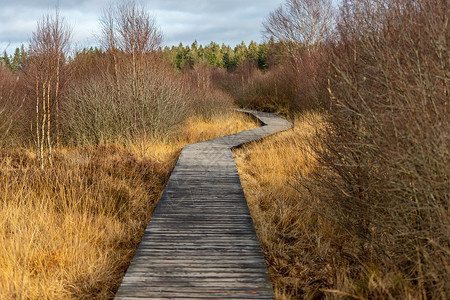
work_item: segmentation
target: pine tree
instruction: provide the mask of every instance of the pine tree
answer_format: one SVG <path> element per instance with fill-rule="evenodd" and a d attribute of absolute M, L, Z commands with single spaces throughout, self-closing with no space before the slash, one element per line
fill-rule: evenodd
<path fill-rule="evenodd" d="M 186 68 L 192 69 L 198 62 L 198 52 L 196 42 L 194 42 L 191 47 L 190 50 L 188 46 L 186 48 L 185 67 Z"/>
<path fill-rule="evenodd" d="M 10 65 L 10 69 L 13 71 L 17 71 L 21 68 L 22 64 L 21 60 L 20 49 L 18 48 L 16 48 L 12 61 Z"/>
<path fill-rule="evenodd" d="M 252 40 L 248 47 L 247 58 L 250 61 L 254 61 L 256 62 L 258 58 L 258 45 L 253 41 Z"/>
<path fill-rule="evenodd" d="M 175 63 L 174 64 L 176 68 L 180 69 L 184 66 L 185 60 L 185 55 L 186 55 L 184 47 L 182 43 L 180 43 L 178 47 L 176 49 Z"/>
<path fill-rule="evenodd" d="M 261 44 L 260 46 L 259 44 L 257 55 L 257 64 L 259 69 L 264 70 L 268 68 L 269 47 L 269 45 L 267 44 Z"/>
<path fill-rule="evenodd" d="M 6 67 L 10 68 L 11 60 L 9 56 L 7 54 L 5 50 L 3 57 L 2 58 L 2 59 Z"/>

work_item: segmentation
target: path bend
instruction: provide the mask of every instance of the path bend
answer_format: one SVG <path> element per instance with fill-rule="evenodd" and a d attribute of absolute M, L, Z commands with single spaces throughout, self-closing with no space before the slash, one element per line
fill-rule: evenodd
<path fill-rule="evenodd" d="M 260 139 L 291 128 L 293 124 L 274 114 L 245 110 L 239 110 L 260 119 L 264 126 L 251 130 L 207 141 L 185 146 L 182 151 L 161 198 L 153 214 L 133 259 L 116 294 L 116 299 L 226 299 L 273 299 L 274 295 L 263 256 L 241 185 L 231 149 L 246 143 Z"/>

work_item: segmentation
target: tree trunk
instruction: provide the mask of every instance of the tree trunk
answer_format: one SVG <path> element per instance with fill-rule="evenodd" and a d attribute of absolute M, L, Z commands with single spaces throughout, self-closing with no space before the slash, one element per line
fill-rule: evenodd
<path fill-rule="evenodd" d="M 48 150 L 49 152 L 48 157 L 50 162 L 51 162 L 52 156 L 52 150 L 51 133 L 50 128 L 51 130 L 51 111 L 50 107 L 51 87 L 51 77 L 48 82 L 47 93 L 47 136 Z"/>
<path fill-rule="evenodd" d="M 42 88 L 42 116 L 41 131 L 40 150 L 41 169 L 44 169 L 45 164 L 44 159 L 44 149 L 45 133 L 46 115 L 47 117 L 46 110 L 46 88 L 47 82 L 44 82 Z"/>

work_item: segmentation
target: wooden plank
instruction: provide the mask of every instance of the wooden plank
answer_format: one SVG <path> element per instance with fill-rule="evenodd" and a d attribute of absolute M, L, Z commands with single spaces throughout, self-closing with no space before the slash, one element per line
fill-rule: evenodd
<path fill-rule="evenodd" d="M 124 278 L 123 282 L 132 281 L 138 278 L 146 280 L 183 280 L 188 279 L 194 281 L 243 281 L 241 282 L 250 281 L 257 281 L 266 282 L 266 278 L 259 276 L 259 273 L 255 272 L 249 272 L 243 273 L 222 271 L 218 271 L 210 270 L 211 271 L 199 272 L 184 271 L 184 273 L 176 274 L 174 277 L 169 271 L 164 274 L 152 274 L 152 272 L 136 272 L 135 275 Z"/>
<path fill-rule="evenodd" d="M 263 256 L 246 202 L 232 154 L 231 149 L 247 142 L 260 139 L 277 132 L 291 128 L 292 124 L 272 114 L 249 111 L 244 111 L 257 117 L 265 126 L 252 130 L 212 140 L 186 146 L 182 151 L 161 198 L 145 231 L 141 242 L 116 295 L 116 299 L 210 299 L 214 298 L 231 299 L 273 299 L 274 295 Z"/>

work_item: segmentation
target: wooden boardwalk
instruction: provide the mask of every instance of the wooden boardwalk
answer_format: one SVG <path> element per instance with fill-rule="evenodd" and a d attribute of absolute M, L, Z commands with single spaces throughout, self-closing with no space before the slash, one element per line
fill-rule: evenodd
<path fill-rule="evenodd" d="M 242 111 L 253 115 L 266 125 L 259 128 L 191 145 L 185 146 L 171 175 L 164 192 L 152 216 L 133 260 L 116 295 L 116 299 L 160 299 L 175 298 L 190 299 L 203 298 L 256 299 L 273 299 L 274 295 L 261 249 L 247 205 L 231 150 L 232 148 L 270 135 L 291 128 L 292 124 L 273 114 L 251 111 Z"/>

